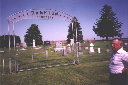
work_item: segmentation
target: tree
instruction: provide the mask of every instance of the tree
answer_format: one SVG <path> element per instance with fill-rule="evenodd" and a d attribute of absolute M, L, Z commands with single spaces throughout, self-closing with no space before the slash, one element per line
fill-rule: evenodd
<path fill-rule="evenodd" d="M 25 38 L 24 41 L 26 42 L 27 46 L 32 46 L 33 44 L 33 40 L 35 40 L 35 44 L 38 45 L 42 45 L 43 44 L 42 40 L 42 36 L 38 27 L 38 25 L 34 24 L 33 23 L 29 29 L 27 29 L 26 35 L 23 37 Z"/>
<path fill-rule="evenodd" d="M 15 39 L 15 46 L 17 42 L 19 45 L 21 42 L 20 37 L 16 35 L 7 35 L 3 35 L 1 36 L 0 37 L 0 47 L 2 48 L 6 47 L 7 49 L 9 46 L 9 36 L 10 36 L 10 47 L 14 47 L 14 37 Z"/>
<path fill-rule="evenodd" d="M 101 16 L 99 19 L 100 20 L 96 20 L 98 21 L 94 24 L 97 26 L 93 26 L 93 30 L 95 33 L 95 35 L 96 33 L 98 37 L 99 36 L 103 38 L 104 38 L 105 36 L 106 40 L 108 40 L 108 37 L 116 37 L 114 36 L 122 37 L 123 33 L 122 34 L 120 29 L 122 25 L 122 23 L 118 21 L 117 17 L 115 16 L 116 14 L 112 11 L 112 7 L 108 5 L 104 5 L 100 12 Z"/>
<path fill-rule="evenodd" d="M 82 42 L 83 41 L 83 37 L 81 29 L 82 31 L 82 29 L 79 22 L 78 21 L 76 17 L 73 18 L 72 23 L 71 22 L 69 26 L 67 38 L 68 38 L 67 41 L 67 43 L 70 43 L 70 39 L 74 39 L 74 43 L 78 42 Z M 76 33 L 77 35 L 77 41 L 76 38 Z M 72 24 L 73 22 L 73 27 L 72 29 Z"/>

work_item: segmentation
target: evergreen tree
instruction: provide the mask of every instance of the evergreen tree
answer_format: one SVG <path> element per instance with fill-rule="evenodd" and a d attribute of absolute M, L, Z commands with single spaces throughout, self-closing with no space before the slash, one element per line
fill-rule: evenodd
<path fill-rule="evenodd" d="M 74 43 L 78 42 L 82 42 L 83 41 L 83 37 L 81 29 L 82 31 L 82 29 L 79 22 L 78 21 L 76 17 L 74 17 L 72 23 L 70 23 L 68 31 L 67 39 L 68 37 L 67 42 L 68 43 L 70 43 L 70 39 L 74 39 Z M 76 33 L 77 35 L 77 41 L 76 38 Z M 73 26 L 72 28 L 72 24 L 73 22 Z"/>
<path fill-rule="evenodd" d="M 38 27 L 38 25 L 34 24 L 33 23 L 29 29 L 27 29 L 26 35 L 23 37 L 25 37 L 24 41 L 26 42 L 27 46 L 32 46 L 33 44 L 33 40 L 35 40 L 35 44 L 38 45 L 42 45 L 43 44 L 42 40 L 42 36 Z"/>
<path fill-rule="evenodd" d="M 6 47 L 7 49 L 9 46 L 9 36 L 10 36 L 10 47 L 14 47 L 14 36 L 15 38 L 15 46 L 17 42 L 18 43 L 20 44 L 21 42 L 20 37 L 15 35 L 7 35 L 3 35 L 1 36 L 0 37 L 0 47 L 2 48 Z"/>
<path fill-rule="evenodd" d="M 106 39 L 107 41 L 109 37 L 116 37 L 114 36 L 122 37 L 123 33 L 122 34 L 120 29 L 122 25 L 122 23 L 118 21 L 117 17 L 115 16 L 116 14 L 112 11 L 112 7 L 108 5 L 104 5 L 100 12 L 101 16 L 99 19 L 100 20 L 96 20 L 98 21 L 94 24 L 97 26 L 93 26 L 93 30 L 95 33 L 95 35 L 96 33 L 98 37 L 99 36 L 103 38 L 105 37 Z"/>

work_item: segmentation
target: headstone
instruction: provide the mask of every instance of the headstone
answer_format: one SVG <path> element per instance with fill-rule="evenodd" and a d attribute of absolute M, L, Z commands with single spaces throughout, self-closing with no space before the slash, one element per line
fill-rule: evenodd
<path fill-rule="evenodd" d="M 125 47 L 126 45 L 127 47 L 128 43 L 124 43 Z"/>
<path fill-rule="evenodd" d="M 128 43 L 124 43 L 124 46 L 127 47 L 128 47 Z"/>
<path fill-rule="evenodd" d="M 90 48 L 89 53 L 94 53 L 94 44 L 92 43 L 90 43 Z"/>
<path fill-rule="evenodd" d="M 5 67 L 4 56 L 3 58 L 3 62 L 2 60 L 3 64 L 3 74 L 4 72 L 4 65 Z M 0 54 L 4 53 L 4 51 L 0 51 Z M 0 57 L 2 57 L 1 55 Z M 0 61 L 0 63 L 1 63 L 1 62 Z"/>
<path fill-rule="evenodd" d="M 83 54 L 82 50 L 81 52 L 78 52 L 78 55 L 83 55 Z"/>
<path fill-rule="evenodd" d="M 10 57 L 9 59 L 9 71 L 11 74 L 12 70 L 12 62 L 10 61 L 12 61 Z"/>
<path fill-rule="evenodd" d="M 26 50 L 28 49 L 22 48 L 19 50 Z"/>
<path fill-rule="evenodd" d="M 19 70 L 19 64 L 16 64 L 16 72 L 20 71 Z"/>
<path fill-rule="evenodd" d="M 37 47 L 35 45 L 35 40 L 33 38 L 33 47 Z"/>
<path fill-rule="evenodd" d="M 106 49 L 107 54 L 109 52 L 111 51 L 108 49 Z"/>
<path fill-rule="evenodd" d="M 41 47 L 36 47 L 33 49 L 41 49 Z"/>
<path fill-rule="evenodd" d="M 86 50 L 90 49 L 88 48 L 90 47 L 85 47 Z"/>
<path fill-rule="evenodd" d="M 0 51 L 0 53 L 4 53 L 4 51 Z"/>
<path fill-rule="evenodd" d="M 53 52 L 55 51 L 50 51 Z"/>
<path fill-rule="evenodd" d="M 34 57 L 34 53 L 32 53 L 32 61 L 32 63 L 34 58 L 33 57 Z"/>
<path fill-rule="evenodd" d="M 70 41 L 71 51 L 74 52 L 74 39 L 70 39 Z"/>
<path fill-rule="evenodd" d="M 70 39 L 70 44 L 71 46 L 74 45 L 74 39 Z"/>
<path fill-rule="evenodd" d="M 20 44 L 18 43 L 16 43 L 16 48 L 20 48 Z"/>
<path fill-rule="evenodd" d="M 20 47 L 22 47 L 26 48 L 27 47 L 26 43 L 20 43 Z"/>
<path fill-rule="evenodd" d="M 101 53 L 100 48 L 98 48 L 98 53 Z"/>
<path fill-rule="evenodd" d="M 71 52 L 71 47 L 69 43 L 67 46 L 67 50 L 70 54 Z"/>
<path fill-rule="evenodd" d="M 45 51 L 46 59 L 48 58 L 48 50 Z"/>
<path fill-rule="evenodd" d="M 63 56 L 67 56 L 66 46 L 63 46 Z"/>
<path fill-rule="evenodd" d="M 56 42 L 56 48 L 62 48 L 62 42 Z"/>
<path fill-rule="evenodd" d="M 5 63 L 3 58 L 3 60 L 3 72 L 4 74 L 4 69 Z"/>
<path fill-rule="evenodd" d="M 56 47 L 54 48 L 55 52 L 58 51 L 63 51 L 62 42 L 56 42 Z"/>
<path fill-rule="evenodd" d="M 54 47 L 49 47 L 50 49 Z"/>

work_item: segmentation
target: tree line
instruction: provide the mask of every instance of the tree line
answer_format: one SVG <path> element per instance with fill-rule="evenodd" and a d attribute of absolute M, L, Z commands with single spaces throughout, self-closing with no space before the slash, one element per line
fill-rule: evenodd
<path fill-rule="evenodd" d="M 15 35 L 2 35 L 2 36 L 0 36 L 0 48 L 8 48 L 9 47 L 9 43 L 10 43 L 10 47 L 14 47 L 14 45 L 16 46 L 16 44 L 20 44 L 21 43 L 20 37 Z M 15 44 L 14 44 L 15 41 Z M 9 41 L 9 40 L 11 40 Z M 10 39 L 9 39 L 10 38 Z"/>

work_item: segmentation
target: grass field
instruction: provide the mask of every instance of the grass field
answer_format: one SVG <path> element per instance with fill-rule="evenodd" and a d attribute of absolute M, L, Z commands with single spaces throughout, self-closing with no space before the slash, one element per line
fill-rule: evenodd
<path fill-rule="evenodd" d="M 80 65 L 76 65 L 62 66 L 49 68 L 33 70 L 31 71 L 26 71 L 15 73 L 8 74 L 6 73 L 2 73 L 2 70 L 1 71 L 0 80 L 1 78 L 0 83 L 2 85 L 109 85 L 109 78 L 108 67 L 110 55 L 110 53 L 108 53 L 105 51 L 107 47 L 108 48 L 110 49 L 110 42 L 103 41 L 99 41 L 94 43 L 95 45 L 95 50 L 99 47 L 101 48 L 101 52 L 99 55 L 98 53 L 92 54 L 88 54 L 88 50 L 83 50 L 84 55 L 79 56 L 80 61 Z M 73 56 L 75 56 L 75 54 L 69 54 L 68 56 L 64 56 L 60 55 L 63 53 L 58 52 L 54 54 L 53 53 L 49 53 L 49 55 L 47 59 L 43 56 L 46 56 L 41 52 L 48 48 L 46 48 L 36 51 L 34 49 L 34 51 L 29 48 L 30 50 L 27 51 L 22 53 L 21 51 L 19 54 L 19 55 L 14 57 L 18 62 L 21 66 L 20 65 L 20 69 L 23 69 L 27 67 L 37 66 L 46 65 L 46 64 L 50 65 L 63 64 L 67 63 L 71 63 L 73 59 Z M 31 55 L 32 51 L 36 53 L 37 53 L 35 58 L 34 56 L 34 63 L 32 62 Z M 88 43 L 84 43 L 86 44 L 81 44 L 84 46 L 88 46 Z M 2 64 L 0 67 L 2 68 Z M 51 51 L 51 49 L 48 50 Z M 8 68 L 8 67 L 9 66 L 5 67 Z M 4 56 L 6 55 L 5 53 Z M 5 59 L 6 61 L 6 58 Z"/>

